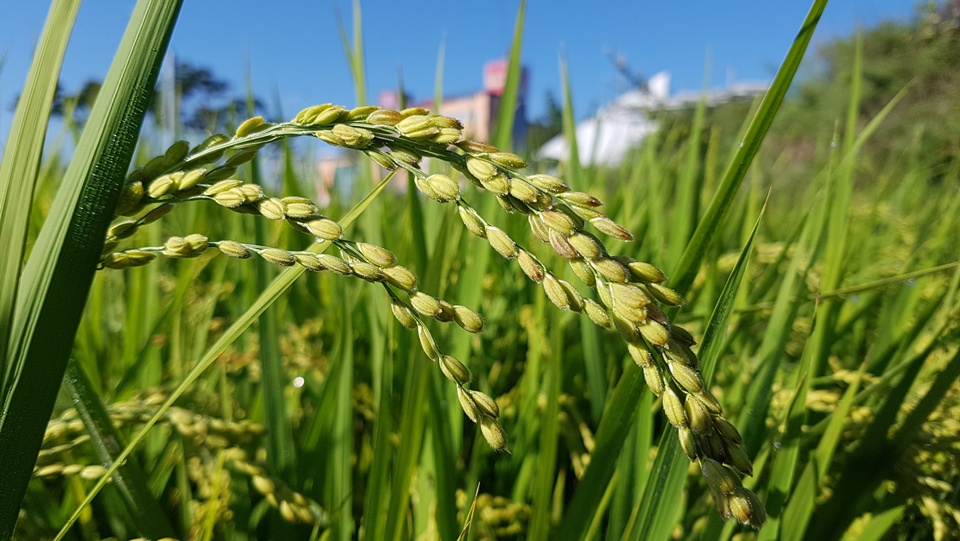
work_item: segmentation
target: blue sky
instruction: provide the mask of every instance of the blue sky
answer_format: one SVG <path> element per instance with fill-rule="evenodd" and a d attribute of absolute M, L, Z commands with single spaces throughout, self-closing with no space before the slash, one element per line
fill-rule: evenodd
<path fill-rule="evenodd" d="M 548 90 L 560 95 L 559 54 L 567 57 L 577 117 L 586 116 L 627 88 L 606 56 L 611 52 L 624 56 L 633 72 L 649 76 L 663 69 L 672 73 L 671 91 L 700 89 L 707 71 L 711 87 L 721 87 L 731 80 L 738 82 L 770 81 L 810 6 L 808 1 L 786 0 L 693 1 L 679 2 L 602 1 L 584 2 L 530 0 L 521 57 L 530 70 L 530 117 L 542 115 Z M 237 93 L 243 92 L 248 58 L 256 93 L 272 105 L 277 95 L 286 118 L 307 105 L 325 102 L 356 105 L 356 95 L 333 15 L 335 3 L 349 26 L 353 11 L 349 0 L 303 2 L 234 0 L 230 1 L 186 0 L 170 48 L 180 59 L 209 69 L 232 82 Z M 400 70 L 407 88 L 416 98 L 432 97 L 440 45 L 445 42 L 445 93 L 462 94 L 480 89 L 483 62 L 505 55 L 510 46 L 519 0 L 433 2 L 369 0 L 362 5 L 369 101 L 375 101 L 379 91 L 396 88 Z M 103 78 L 135 2 L 118 0 L 93 0 L 82 4 L 61 77 L 67 92 L 77 91 L 85 80 Z M 11 106 L 25 78 L 32 52 L 48 7 L 43 1 L 0 0 L 0 58 L 6 57 L 0 72 L 0 140 L 5 139 L 12 113 Z M 814 37 L 814 45 L 890 18 L 909 19 L 915 12 L 916 0 L 832 0 Z"/>

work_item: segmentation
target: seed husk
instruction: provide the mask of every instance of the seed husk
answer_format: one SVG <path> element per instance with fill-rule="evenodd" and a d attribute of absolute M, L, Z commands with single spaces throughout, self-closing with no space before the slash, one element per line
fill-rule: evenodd
<path fill-rule="evenodd" d="M 309 252 L 295 252 L 294 256 L 298 264 L 311 271 L 318 272 L 327 269 L 321 264 L 317 255 Z"/>
<path fill-rule="evenodd" d="M 258 202 L 258 208 L 261 215 L 270 220 L 284 220 L 286 217 L 286 211 L 285 206 L 281 200 L 277 198 L 267 198 Z"/>
<path fill-rule="evenodd" d="M 483 222 L 473 209 L 462 206 L 458 206 L 458 212 L 462 222 L 468 231 L 477 237 L 484 238 L 486 237 L 486 229 Z"/>
<path fill-rule="evenodd" d="M 240 138 L 256 131 L 260 126 L 264 124 L 264 119 L 260 116 L 256 116 L 245 121 L 238 126 L 235 135 L 236 138 Z"/>
<path fill-rule="evenodd" d="M 660 371 L 656 364 L 652 363 L 650 365 L 642 367 L 642 369 L 645 381 L 648 387 L 655 395 L 659 396 L 663 394 L 665 387 Z"/>
<path fill-rule="evenodd" d="M 426 178 L 423 182 L 431 187 L 436 195 L 432 198 L 440 202 L 447 202 L 459 199 L 460 195 L 460 191 L 459 184 L 448 176 L 443 174 L 434 174 Z"/>
<path fill-rule="evenodd" d="M 563 258 L 570 260 L 580 258 L 580 254 L 570 243 L 566 237 L 554 231 L 550 231 L 548 237 L 551 245 L 555 252 Z"/>
<path fill-rule="evenodd" d="M 441 306 L 439 300 L 429 295 L 419 291 L 412 291 L 409 295 L 411 306 L 414 310 L 423 315 L 432 318 L 437 316 L 441 311 Z"/>
<path fill-rule="evenodd" d="M 685 364 L 675 363 L 669 363 L 668 367 L 674 379 L 686 392 L 693 393 L 697 393 L 703 389 L 703 382 L 697 371 L 693 368 Z"/>
<path fill-rule="evenodd" d="M 759 529 L 765 521 L 766 517 L 766 513 L 762 504 L 754 493 L 744 487 L 739 487 L 729 499 L 729 508 L 732 515 L 741 523 Z"/>
<path fill-rule="evenodd" d="M 587 233 L 579 232 L 569 236 L 567 240 L 582 257 L 588 259 L 593 259 L 601 257 L 605 255 L 602 244 L 599 243 L 597 239 Z"/>
<path fill-rule="evenodd" d="M 470 392 L 461 387 L 457 387 L 457 396 L 463 410 L 468 417 L 475 423 L 479 420 L 481 413 L 477 405 L 470 396 Z"/>
<path fill-rule="evenodd" d="M 443 322 L 448 322 L 453 321 L 454 317 L 454 310 L 453 306 L 448 301 L 441 299 L 437 299 L 440 305 L 440 311 L 435 317 L 438 321 Z"/>
<path fill-rule="evenodd" d="M 218 194 L 243 185 L 243 181 L 236 179 L 225 179 L 216 182 L 204 190 L 203 195 L 210 196 L 214 196 Z"/>
<path fill-rule="evenodd" d="M 279 266 L 286 267 L 294 265 L 297 261 L 295 256 L 290 252 L 275 248 L 267 248 L 262 250 L 259 255 L 265 260 Z"/>
<path fill-rule="evenodd" d="M 280 199 L 284 205 L 286 215 L 291 218 L 300 219 L 314 216 L 318 211 L 317 207 L 308 198 L 292 196 Z"/>
<path fill-rule="evenodd" d="M 147 194 L 154 199 L 158 199 L 170 193 L 173 193 L 177 191 L 177 182 L 184 173 L 181 172 L 161 176 L 153 180 L 149 185 L 147 189 Z"/>
<path fill-rule="evenodd" d="M 487 239 L 491 246 L 504 258 L 511 259 L 518 255 L 518 248 L 515 242 L 502 230 L 494 226 L 488 226 L 486 230 Z"/>
<path fill-rule="evenodd" d="M 356 245 L 363 256 L 372 264 L 382 267 L 390 267 L 396 264 L 396 257 L 392 252 L 382 247 L 368 243 L 361 242 Z"/>
<path fill-rule="evenodd" d="M 550 274 L 546 274 L 542 282 L 545 291 L 549 299 L 559 308 L 565 310 L 570 310 L 570 302 L 565 289 L 554 276 Z"/>
<path fill-rule="evenodd" d="M 575 259 L 570 259 L 568 262 L 575 275 L 584 283 L 591 288 L 596 285 L 596 276 L 588 263 L 580 258 Z"/>
<path fill-rule="evenodd" d="M 637 325 L 638 330 L 645 340 L 654 345 L 659 346 L 666 346 L 669 340 L 669 335 L 664 326 L 651 319 L 647 319 L 647 320 Z"/>
<path fill-rule="evenodd" d="M 627 265 L 633 275 L 639 280 L 646 283 L 656 284 L 665 281 L 666 277 L 660 269 L 648 263 L 636 261 L 633 261 L 627 264 Z"/>
<path fill-rule="evenodd" d="M 540 213 L 539 216 L 546 227 L 566 236 L 576 232 L 573 220 L 569 216 L 562 212 L 555 210 L 547 210 Z"/>
<path fill-rule="evenodd" d="M 305 226 L 310 233 L 321 239 L 331 241 L 339 240 L 342 236 L 342 227 L 335 221 L 325 218 L 310 221 Z"/>
<path fill-rule="evenodd" d="M 488 180 L 497 174 L 496 167 L 491 163 L 483 159 L 474 157 L 467 157 L 465 161 L 468 172 L 482 182 Z M 499 193 L 505 193 L 505 189 L 504 192 Z"/>
<path fill-rule="evenodd" d="M 678 439 L 683 450 L 690 460 L 695 460 L 697 456 L 696 440 L 691 430 L 687 428 L 678 428 Z"/>
<path fill-rule="evenodd" d="M 488 158 L 495 163 L 500 166 L 512 169 L 521 169 L 527 167 L 528 163 L 519 156 L 515 154 L 504 152 L 489 153 Z"/>
<path fill-rule="evenodd" d="M 682 428 L 686 428 L 690 425 L 685 415 L 682 402 L 673 389 L 668 387 L 661 396 L 663 409 L 668 419 L 675 427 Z"/>
<path fill-rule="evenodd" d="M 532 232 L 541 242 L 549 242 L 549 229 L 544 224 L 539 216 L 531 213 L 528 217 L 528 222 Z"/>
<path fill-rule="evenodd" d="M 469 393 L 474 402 L 482 413 L 495 419 L 500 417 L 500 410 L 495 400 L 487 394 L 477 391 L 470 390 Z"/>
<path fill-rule="evenodd" d="M 718 432 L 728 441 L 736 445 L 742 444 L 742 436 L 733 424 L 723 417 L 718 415 L 713 418 L 713 423 Z"/>
<path fill-rule="evenodd" d="M 605 279 L 610 282 L 619 283 L 626 283 L 629 278 L 629 274 L 625 266 L 613 259 L 609 258 L 598 258 L 589 261 L 594 269 Z"/>
<path fill-rule="evenodd" d="M 394 126 L 402 120 L 403 118 L 398 111 L 387 109 L 382 109 L 372 113 L 366 118 L 366 122 L 376 125 Z"/>
<path fill-rule="evenodd" d="M 469 369 L 461 362 L 455 358 L 449 355 L 445 355 L 440 358 L 439 362 L 441 370 L 445 376 L 450 380 L 461 385 L 469 384 L 471 377 Z"/>
<path fill-rule="evenodd" d="M 701 459 L 701 471 L 705 480 L 711 489 L 720 494 L 732 494 L 738 487 L 742 486 L 740 480 L 727 468 L 717 461 L 708 457 Z"/>
<path fill-rule="evenodd" d="M 612 323 L 606 310 L 606 309 L 591 299 L 584 299 L 584 310 L 593 323 L 599 327 L 609 329 L 612 327 Z"/>
<path fill-rule="evenodd" d="M 418 323 L 409 308 L 396 300 L 391 301 L 391 310 L 395 318 L 405 327 L 409 329 L 413 329 L 418 327 Z"/>
<path fill-rule="evenodd" d="M 378 282 L 383 281 L 385 277 L 381 271 L 381 269 L 375 265 L 361 261 L 351 261 L 350 264 L 351 270 L 354 275 L 369 282 Z"/>
<path fill-rule="evenodd" d="M 217 193 L 213 197 L 216 202 L 226 208 L 233 209 L 242 205 L 246 202 L 246 198 L 241 190 L 238 188 L 233 188 Z"/>
<path fill-rule="evenodd" d="M 486 178 L 481 178 L 479 179 L 483 188 L 497 195 L 508 195 L 510 190 L 510 181 L 505 175 L 497 173 Z M 504 209 L 511 213 L 510 208 L 513 208 L 513 204 Z"/>
<path fill-rule="evenodd" d="M 415 289 L 417 285 L 416 278 L 412 271 L 405 267 L 399 265 L 395 265 L 390 267 L 382 268 L 381 271 L 388 283 L 405 291 L 411 291 Z"/>
<path fill-rule="evenodd" d="M 140 204 L 144 194 L 144 187 L 141 181 L 129 182 L 124 186 L 115 209 L 115 214 L 120 215 L 130 215 L 139 211 L 141 207 Z"/>
<path fill-rule="evenodd" d="M 219 241 L 217 247 L 220 252 L 230 257 L 241 259 L 246 259 L 251 257 L 251 252 L 239 242 L 229 240 Z"/>
<path fill-rule="evenodd" d="M 538 188 L 555 194 L 562 193 L 569 191 L 569 186 L 561 180 L 550 175 L 544 174 L 534 174 L 527 177 L 528 181 Z"/>
<path fill-rule="evenodd" d="M 597 208 L 603 205 L 601 201 L 588 193 L 568 191 L 560 195 L 560 198 L 565 202 L 571 205 L 590 208 Z"/>
<path fill-rule="evenodd" d="M 682 298 L 672 289 L 657 283 L 646 284 L 647 289 L 651 294 L 652 296 L 662 303 L 671 306 L 679 306 L 683 304 Z"/>
<path fill-rule="evenodd" d="M 506 435 L 503 429 L 496 420 L 488 416 L 483 416 L 480 423 L 481 433 L 492 449 L 499 451 L 503 451 L 507 449 L 507 442 Z"/>
<path fill-rule="evenodd" d="M 499 151 L 498 148 L 483 142 L 472 140 L 459 141 L 456 146 L 467 153 L 474 154 L 494 153 Z"/>
<path fill-rule="evenodd" d="M 454 319 L 459 326 L 465 330 L 472 333 L 478 333 L 482 331 L 483 327 L 483 321 L 479 314 L 467 307 L 460 305 L 453 305 L 453 315 Z"/>
<path fill-rule="evenodd" d="M 186 156 L 190 148 L 189 141 L 181 140 L 172 144 L 164 153 L 164 164 L 165 168 L 171 167 L 182 161 Z"/>
<path fill-rule="evenodd" d="M 236 167 L 225 166 L 219 166 L 203 174 L 203 182 L 215 182 L 228 179 L 236 173 Z"/>
<path fill-rule="evenodd" d="M 352 274 L 352 271 L 349 265 L 341 259 L 335 256 L 327 254 L 317 254 L 317 257 L 321 264 L 326 268 L 337 274 L 344 275 L 344 276 Z"/>
<path fill-rule="evenodd" d="M 431 359 L 436 360 L 442 358 L 436 343 L 431 333 L 424 327 L 418 325 L 417 329 L 418 331 L 418 335 L 422 348 L 427 356 Z"/>
<path fill-rule="evenodd" d="M 542 265 L 528 252 L 524 250 L 518 250 L 517 262 L 523 272 L 533 281 L 537 283 L 543 282 L 544 272 Z"/>
<path fill-rule="evenodd" d="M 623 241 L 632 241 L 634 236 L 627 230 L 607 217 L 602 215 L 590 219 L 591 224 L 600 231 L 608 235 Z"/>
<path fill-rule="evenodd" d="M 509 194 L 519 200 L 529 203 L 534 203 L 538 201 L 539 192 L 530 184 L 520 179 L 515 178 L 509 181 Z"/>
<path fill-rule="evenodd" d="M 697 433 L 702 434 L 708 433 L 713 426 L 710 414 L 704 406 L 695 398 L 688 396 L 684 403 L 686 413 L 692 430 Z"/>
<path fill-rule="evenodd" d="M 628 343 L 627 345 L 628 353 L 638 366 L 643 367 L 650 365 L 653 361 L 652 355 L 646 345 L 641 342 L 639 343 Z"/>

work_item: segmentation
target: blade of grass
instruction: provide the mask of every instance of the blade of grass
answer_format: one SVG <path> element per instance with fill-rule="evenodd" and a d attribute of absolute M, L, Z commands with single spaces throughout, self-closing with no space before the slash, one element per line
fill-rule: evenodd
<path fill-rule="evenodd" d="M 92 387 L 82 367 L 76 361 L 69 361 L 64 379 L 64 387 L 77 409 L 78 414 L 91 438 L 100 463 L 111 463 L 121 450 L 123 439 L 115 428 L 100 398 Z M 132 457 L 121 465 L 113 476 L 113 485 L 122 498 L 137 530 L 141 534 L 151 538 L 169 537 L 174 535 L 174 531 L 157 500 L 149 490 L 144 472 L 140 465 Z"/>
<path fill-rule="evenodd" d="M 296 446 L 286 412 L 284 395 L 285 377 L 280 349 L 280 341 L 281 337 L 278 306 L 271 306 L 259 317 L 259 359 L 262 369 L 262 384 L 260 388 L 263 400 L 265 425 L 269 427 L 267 438 L 267 462 L 273 473 L 285 479 L 290 485 L 295 486 L 295 481 L 292 475 L 296 470 Z M 275 266 L 262 258 L 256 264 L 254 270 L 256 291 L 264 291 L 269 286 L 270 278 L 275 272 Z M 254 225 L 254 234 L 255 242 L 263 247 L 273 245 L 268 237 L 267 224 L 262 220 L 255 220 Z M 246 71 L 247 87 L 246 104 L 248 116 L 255 117 L 255 101 L 251 71 L 248 62 Z M 245 166 L 252 184 L 261 185 L 260 157 L 256 157 Z"/>
<path fill-rule="evenodd" d="M 521 74 L 521 66 L 520 59 L 525 18 L 526 0 L 521 0 L 519 5 L 510 52 L 506 81 L 500 97 L 498 116 L 491 135 L 491 142 L 494 146 L 504 149 L 510 148 L 512 139 Z"/>
<path fill-rule="evenodd" d="M 704 255 L 716 236 L 720 232 L 736 193 L 749 167 L 757 153 L 794 77 L 828 0 L 815 0 L 802 25 L 800 30 L 762 101 L 722 179 L 719 189 L 687 246 L 674 272 L 670 286 L 682 294 L 686 292 L 692 284 Z"/>
<path fill-rule="evenodd" d="M 534 540 L 550 538 L 550 505 L 556 478 L 556 466 L 558 451 L 560 404 L 563 379 L 563 325 L 552 325 L 549 336 L 550 346 L 549 353 L 544 355 L 544 369 L 538 396 L 545 396 L 546 404 L 542 412 L 539 439 L 539 447 L 536 456 L 537 465 L 533 490 L 532 515 L 527 538 Z M 537 302 L 540 312 L 547 308 L 546 303 L 540 295 Z M 544 316 L 537 321 L 547 321 Z"/>
<path fill-rule="evenodd" d="M 141 0 L 137 5 L 53 205 L 25 268 L 17 300 L 9 353 L 10 375 L 5 384 L 3 409 L 0 413 L 0 462 L 7 468 L 5 482 L 0 489 L 0 540 L 8 539 L 12 534 L 19 510 L 66 365 L 113 212 L 170 36 L 179 11 L 180 1 Z"/>
<path fill-rule="evenodd" d="M 8 353 L 14 308 L 20 280 L 27 234 L 45 136 L 63 58 L 79 5 L 79 0 L 63 0 L 52 3 L 32 61 L 27 80 L 20 95 L 10 131 L 7 137 L 0 167 L 0 245 L 7 253 L 0 260 L 0 385 L 5 389 L 10 367 Z"/>
<path fill-rule="evenodd" d="M 559 65 L 563 90 L 563 106 L 561 120 L 562 120 L 563 134 L 569 150 L 569 155 L 566 162 L 568 181 L 575 187 L 580 187 L 582 170 L 579 158 L 579 149 L 576 134 L 576 119 L 573 104 L 567 61 L 565 56 L 561 54 L 559 60 Z"/>

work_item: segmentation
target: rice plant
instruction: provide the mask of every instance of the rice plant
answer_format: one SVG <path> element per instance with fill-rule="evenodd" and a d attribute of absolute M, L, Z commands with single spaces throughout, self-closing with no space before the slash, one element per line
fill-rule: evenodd
<path fill-rule="evenodd" d="M 461 122 L 425 109 L 317 104 L 284 121 L 253 117 L 195 144 L 183 140 L 157 152 L 149 135 L 135 139 L 180 3 L 141 0 L 67 170 L 39 166 L 47 116 L 75 3 L 55 1 L 0 167 L 2 240 L 9 248 L 0 295 L 4 408 L 0 417 L 0 538 L 667 539 L 948 538 L 956 528 L 958 327 L 957 176 L 928 183 L 924 155 L 911 156 L 904 183 L 891 173 L 867 191 L 856 186 L 858 156 L 903 94 L 861 125 L 855 69 L 847 109 L 809 182 L 778 197 L 776 162 L 756 159 L 826 3 L 815 1 L 768 92 L 747 121 L 727 161 L 719 157 L 719 137 L 702 133 L 706 105 L 696 108 L 692 139 L 668 146 L 669 132 L 657 134 L 618 170 L 582 166 L 574 159 L 550 171 L 509 150 L 510 114 L 503 114 L 492 144 L 464 139 Z M 296 165 L 310 157 L 293 139 L 337 147 L 363 158 L 350 192 L 335 191 L 329 204 L 319 205 L 312 188 L 316 179 Z M 505 95 L 506 112 L 517 91 L 524 8 L 521 2 Z M 341 30 L 359 89 L 364 85 L 359 3 L 352 40 Z M 42 227 L 31 226 L 31 209 L 54 197 Z M 564 114 L 572 144 L 573 117 L 568 86 Z"/>

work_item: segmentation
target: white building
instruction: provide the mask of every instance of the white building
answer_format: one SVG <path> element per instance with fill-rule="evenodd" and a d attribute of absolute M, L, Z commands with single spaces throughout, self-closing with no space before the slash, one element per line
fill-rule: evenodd
<path fill-rule="evenodd" d="M 576 124 L 576 134 L 580 163 L 587 165 L 602 165 L 611 166 L 619 164 L 628 151 L 635 148 L 649 135 L 657 129 L 657 124 L 651 117 L 651 113 L 661 110 L 681 109 L 694 106 L 702 99 L 710 106 L 742 99 L 752 99 L 767 89 L 767 84 L 735 84 L 725 89 L 702 92 L 683 92 L 671 97 L 669 91 L 670 75 L 666 72 L 660 72 L 650 78 L 645 89 L 635 89 L 623 94 L 599 110 L 596 116 Z M 546 142 L 537 154 L 540 159 L 568 160 L 570 150 L 562 134 Z"/>

